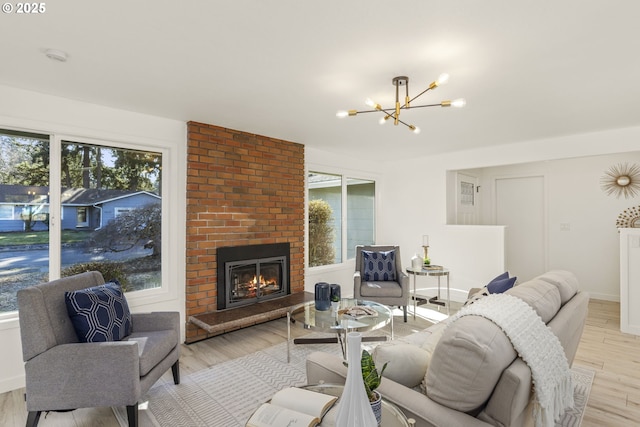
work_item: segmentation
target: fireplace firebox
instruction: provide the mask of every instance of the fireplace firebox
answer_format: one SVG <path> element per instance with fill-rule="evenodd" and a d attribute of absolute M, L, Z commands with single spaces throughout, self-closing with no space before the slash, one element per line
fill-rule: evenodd
<path fill-rule="evenodd" d="M 290 294 L 289 277 L 290 243 L 279 243 L 277 244 L 269 244 L 223 247 L 217 248 L 217 287 L 218 291 L 217 306 L 218 310 L 253 304 L 265 300 L 284 296 Z"/>

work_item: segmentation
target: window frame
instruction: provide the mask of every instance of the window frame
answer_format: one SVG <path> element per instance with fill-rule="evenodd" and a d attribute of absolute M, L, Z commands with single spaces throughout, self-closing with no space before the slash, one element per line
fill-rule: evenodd
<path fill-rule="evenodd" d="M 305 244 L 306 248 L 305 255 L 305 266 L 312 272 L 339 269 L 354 262 L 355 257 L 348 258 L 348 251 L 347 244 L 348 234 L 347 227 L 348 223 L 347 210 L 347 192 L 348 182 L 352 179 L 370 181 L 374 183 L 374 223 L 373 228 L 374 242 L 377 242 L 380 208 L 380 190 L 381 180 L 379 175 L 363 171 L 359 171 L 317 164 L 308 163 L 305 172 Z M 342 262 L 310 267 L 308 258 L 309 250 L 308 246 L 309 240 L 308 236 L 309 230 L 309 216 L 308 207 L 310 199 L 309 194 L 309 182 L 308 178 L 310 173 L 314 173 L 339 176 L 341 181 L 341 201 L 342 205 L 340 222 L 341 226 L 341 261 Z"/>
<path fill-rule="evenodd" d="M 171 154 L 176 148 L 134 137 L 110 137 L 105 134 L 95 138 L 65 133 L 58 133 L 53 130 L 41 130 L 17 128 L 7 124 L 0 124 L 0 128 L 4 131 L 32 134 L 49 135 L 50 160 L 49 183 L 50 190 L 49 197 L 50 226 L 49 241 L 49 280 L 60 279 L 62 250 L 61 241 L 61 225 L 63 217 L 63 211 L 61 203 L 61 190 L 60 185 L 53 185 L 50 183 L 61 183 L 61 152 L 63 143 L 68 142 L 133 150 L 150 151 L 161 153 L 163 161 L 163 170 L 168 171 L 174 167 L 171 158 Z M 128 304 L 133 307 L 177 299 L 178 291 L 177 286 L 169 286 L 171 271 L 167 268 L 161 268 L 161 287 L 127 292 Z M 170 180 L 163 179 L 161 183 L 161 207 L 163 212 L 161 229 L 162 235 L 162 257 L 170 256 L 171 239 L 169 223 L 171 201 L 174 196 L 171 190 Z M 0 323 L 6 321 L 18 318 L 18 310 L 13 311 L 0 312 Z M 162 266 L 167 264 L 161 261 Z"/>

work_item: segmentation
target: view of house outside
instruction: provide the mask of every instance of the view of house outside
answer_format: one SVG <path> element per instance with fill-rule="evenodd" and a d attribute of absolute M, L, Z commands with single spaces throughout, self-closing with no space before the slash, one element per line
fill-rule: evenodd
<path fill-rule="evenodd" d="M 0 313 L 17 310 L 16 293 L 18 289 L 55 278 L 90 270 L 101 271 L 106 280 L 118 280 L 126 291 L 161 287 L 161 201 L 162 155 L 158 153 L 120 148 L 114 146 L 85 144 L 72 141 L 61 141 L 60 164 L 54 165 L 51 161 L 51 144 L 48 135 L 44 135 L 0 130 Z M 52 199 L 59 199 L 60 215 L 51 217 Z M 53 230 L 60 231 L 60 244 L 52 247 Z M 60 270 L 54 273 L 50 271 L 51 259 L 59 260 Z M 51 184 L 50 175 L 60 177 L 60 182 Z"/>

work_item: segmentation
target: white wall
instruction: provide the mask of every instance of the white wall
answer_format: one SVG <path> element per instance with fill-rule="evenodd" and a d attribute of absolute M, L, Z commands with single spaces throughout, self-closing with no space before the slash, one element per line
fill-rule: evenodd
<path fill-rule="evenodd" d="M 450 232 L 447 228 L 447 175 L 451 170 L 482 168 L 499 165 L 516 164 L 569 158 L 554 173 L 558 182 L 564 181 L 549 192 L 549 196 L 557 201 L 549 212 L 550 224 L 557 229 L 560 223 L 571 223 L 571 233 L 580 239 L 567 246 L 566 235 L 555 230 L 550 237 L 549 268 L 564 268 L 574 271 L 581 281 L 582 288 L 599 298 L 618 300 L 618 251 L 610 239 L 616 239 L 615 220 L 621 208 L 637 205 L 638 200 L 622 202 L 601 192 L 599 188 L 599 179 L 605 170 L 619 159 L 629 159 L 628 154 L 603 159 L 587 158 L 584 163 L 575 157 L 635 152 L 638 148 L 637 142 L 640 138 L 640 127 L 635 127 L 535 141 L 475 150 L 464 151 L 387 164 L 384 169 L 394 171 L 384 176 L 384 202 L 381 207 L 384 220 L 380 225 L 382 240 L 398 242 L 403 248 L 403 265 L 408 265 L 413 251 L 419 250 L 421 235 L 426 234 L 437 236 L 430 241 L 430 256 L 433 263 L 457 267 L 451 271 L 452 286 L 464 289 L 471 283 L 469 279 L 475 277 L 479 284 L 500 273 L 496 263 L 495 272 L 479 271 L 477 263 L 462 260 L 463 256 L 456 251 L 457 238 L 449 238 Z M 466 253 L 499 250 L 495 241 L 490 245 L 486 241 L 477 238 L 467 244 Z M 573 254 L 565 260 L 557 261 L 566 253 Z M 595 214 L 593 206 L 602 206 Z M 585 200 L 574 199 L 578 194 Z"/>
<path fill-rule="evenodd" d="M 483 199 L 483 213 L 482 224 L 495 224 L 495 181 L 499 178 L 538 175 L 545 177 L 546 223 L 546 269 L 564 269 L 572 271 L 577 275 L 583 289 L 588 290 L 593 298 L 619 301 L 618 233 L 615 226 L 618 215 L 626 209 L 640 204 L 640 197 L 625 199 L 606 194 L 600 187 L 600 179 L 611 166 L 626 163 L 640 164 L 640 151 L 631 153 L 579 157 L 488 168 L 473 171 L 481 176 Z"/>
<path fill-rule="evenodd" d="M 45 95 L 4 86 L 0 86 L 0 128 L 23 130 L 41 133 L 54 133 L 74 137 L 136 144 L 162 148 L 166 154 L 163 158 L 163 172 L 171 179 L 163 180 L 166 186 L 162 196 L 171 200 L 163 214 L 170 217 L 171 228 L 163 229 L 163 244 L 166 249 L 165 256 L 173 262 L 163 264 L 163 283 L 171 284 L 167 289 L 144 292 L 127 298 L 133 312 L 165 310 L 180 311 L 183 324 L 185 319 L 185 223 L 186 201 L 186 123 Z M 17 316 L 2 316 L 0 322 L 0 393 L 24 386 L 24 372 Z"/>

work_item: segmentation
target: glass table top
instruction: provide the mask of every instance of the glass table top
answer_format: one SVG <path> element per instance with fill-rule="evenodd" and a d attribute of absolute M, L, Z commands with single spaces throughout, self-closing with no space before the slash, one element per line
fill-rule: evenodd
<path fill-rule="evenodd" d="M 381 328 L 389 324 L 392 314 L 390 310 L 387 306 L 372 301 L 358 300 L 350 298 L 342 298 L 337 312 L 330 308 L 325 311 L 316 310 L 315 301 L 309 301 L 293 307 L 290 312 L 290 323 L 295 326 L 316 331 L 326 332 L 369 331 Z M 354 318 L 346 314 L 348 309 L 357 305 L 361 305 L 369 307 L 375 310 L 376 315 L 357 318 Z"/>

